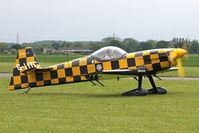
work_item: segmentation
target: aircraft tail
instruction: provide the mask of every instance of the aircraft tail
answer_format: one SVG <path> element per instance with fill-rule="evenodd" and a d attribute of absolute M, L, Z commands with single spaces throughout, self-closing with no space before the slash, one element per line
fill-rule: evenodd
<path fill-rule="evenodd" d="M 34 69 L 39 68 L 40 68 L 40 66 L 35 56 L 31 47 L 25 47 L 27 48 L 18 50 L 17 55 L 16 61 L 15 62 L 13 71 L 12 75 L 8 89 L 9 90 L 13 90 L 27 88 L 29 87 L 29 80 L 27 79 L 31 78 L 28 76 L 34 73 Z"/>

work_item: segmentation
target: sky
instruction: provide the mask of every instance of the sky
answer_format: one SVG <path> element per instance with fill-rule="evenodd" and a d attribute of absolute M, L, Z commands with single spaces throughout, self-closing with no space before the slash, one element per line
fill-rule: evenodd
<path fill-rule="evenodd" d="M 0 42 L 16 42 L 16 34 L 19 33 L 19 43 L 27 42 L 31 42 L 45 40 L 83 41 L 99 41 L 104 38 L 109 36 L 113 36 L 113 34 L 122 39 L 129 37 L 133 38 L 139 41 L 145 41 L 150 39 L 157 40 L 170 40 L 174 37 L 181 37 L 199 40 L 199 0 L 0 0 Z"/>

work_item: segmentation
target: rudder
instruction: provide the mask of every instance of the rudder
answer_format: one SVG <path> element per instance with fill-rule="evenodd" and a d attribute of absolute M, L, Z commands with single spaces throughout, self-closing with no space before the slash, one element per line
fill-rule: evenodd
<path fill-rule="evenodd" d="M 29 87 L 28 78 L 28 74 L 25 72 L 31 70 L 31 69 L 40 68 L 40 66 L 35 56 L 31 47 L 25 47 L 27 48 L 18 50 L 17 55 L 16 61 L 15 62 L 13 71 L 12 75 L 8 89 L 8 90 L 12 90 L 21 89 Z"/>

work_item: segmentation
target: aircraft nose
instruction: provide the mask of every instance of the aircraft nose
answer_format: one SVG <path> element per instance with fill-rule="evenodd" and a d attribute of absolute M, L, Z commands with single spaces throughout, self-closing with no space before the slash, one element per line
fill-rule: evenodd
<path fill-rule="evenodd" d="M 186 53 L 187 55 L 187 51 L 183 49 L 179 48 L 175 49 L 174 48 L 174 52 L 176 56 L 176 58 L 178 58 L 183 57 Z"/>

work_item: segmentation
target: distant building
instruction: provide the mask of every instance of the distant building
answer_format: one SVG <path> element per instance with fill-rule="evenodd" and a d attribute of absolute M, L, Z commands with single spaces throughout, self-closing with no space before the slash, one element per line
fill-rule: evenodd
<path fill-rule="evenodd" d="M 91 50 L 87 48 L 61 48 L 63 49 L 58 49 L 58 51 L 63 53 L 66 54 L 73 53 L 77 53 L 88 54 L 92 53 L 92 50 Z"/>
<path fill-rule="evenodd" d="M 93 52 L 93 51 L 88 48 L 60 48 L 57 50 L 53 48 L 44 48 L 43 54 L 44 53 L 48 53 L 49 54 L 54 53 L 67 54 L 76 53 L 85 54 L 89 54 Z"/>
<path fill-rule="evenodd" d="M 44 48 L 43 53 L 49 53 L 47 54 L 56 53 L 56 49 L 52 48 Z"/>

